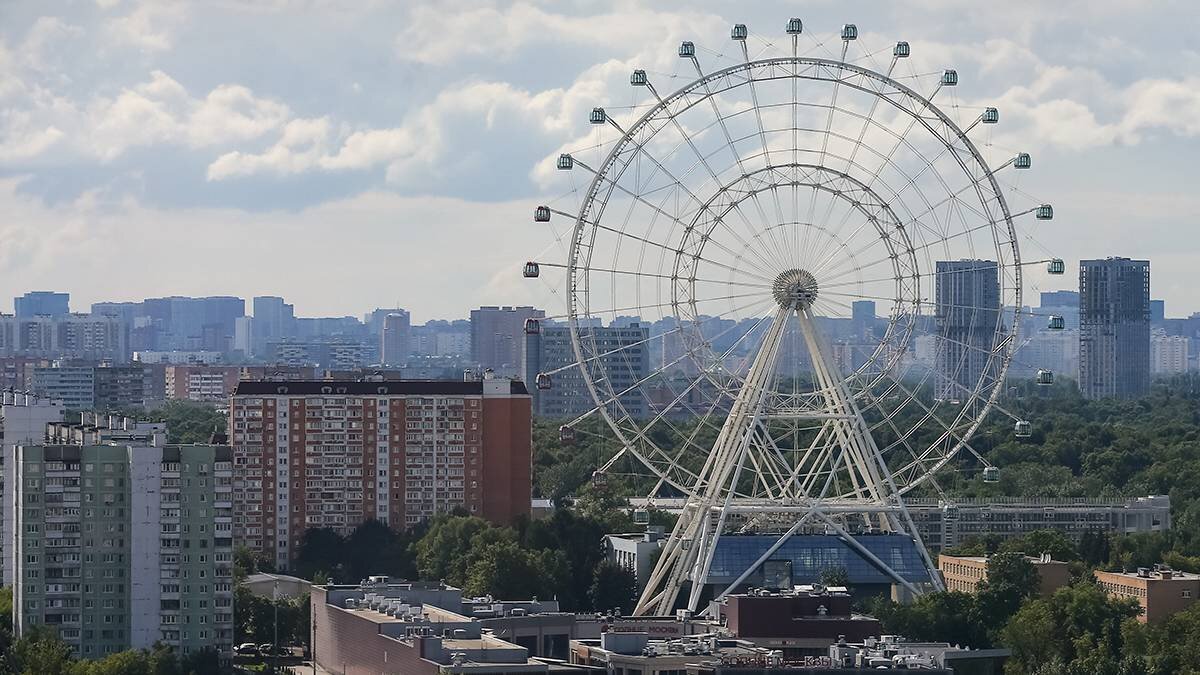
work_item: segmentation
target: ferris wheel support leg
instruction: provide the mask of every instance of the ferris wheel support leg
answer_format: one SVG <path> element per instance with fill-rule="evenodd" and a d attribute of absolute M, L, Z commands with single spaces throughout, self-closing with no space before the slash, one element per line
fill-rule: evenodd
<path fill-rule="evenodd" d="M 870 496 L 879 503 L 890 503 L 898 507 L 898 513 L 889 512 L 879 514 L 880 524 L 894 532 L 906 534 L 912 538 L 935 590 L 944 590 L 939 574 L 899 493 L 890 476 L 889 469 L 877 446 L 861 413 L 835 366 L 827 360 L 807 310 L 797 312 L 802 334 L 810 351 L 815 371 L 829 398 L 830 409 L 849 416 L 840 438 L 856 465 L 851 472 L 859 471 L 870 487 Z M 822 514 L 817 514 L 824 520 L 831 522 Z"/>
<path fill-rule="evenodd" d="M 665 614 L 672 610 L 681 588 L 690 578 L 693 585 L 688 608 L 694 611 L 703 587 L 732 495 L 736 492 L 742 466 L 756 430 L 773 375 L 789 312 L 781 308 L 776 314 L 742 386 L 734 400 L 704 468 L 697 477 L 694 487 L 696 496 L 688 501 L 635 608 L 634 615 Z M 720 505 L 721 509 L 717 530 L 712 530 L 712 511 Z"/>

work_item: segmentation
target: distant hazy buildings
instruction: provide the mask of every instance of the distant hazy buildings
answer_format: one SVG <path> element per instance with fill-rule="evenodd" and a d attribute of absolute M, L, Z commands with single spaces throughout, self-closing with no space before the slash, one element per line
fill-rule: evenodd
<path fill-rule="evenodd" d="M 543 311 L 529 306 L 513 307 L 485 306 L 470 312 L 471 335 L 471 361 L 482 369 L 492 369 L 498 376 L 519 377 L 527 370 L 524 361 L 524 327 L 527 319 L 539 319 L 545 316 Z"/>
<path fill-rule="evenodd" d="M 1150 261 L 1124 258 L 1080 261 L 1080 390 L 1086 398 L 1096 399 L 1108 397 L 1133 398 L 1145 395 L 1150 389 Z"/>
<path fill-rule="evenodd" d="M 534 397 L 534 412 L 537 416 L 556 418 L 573 417 L 584 413 L 597 406 L 595 400 L 589 391 L 577 362 L 568 326 L 541 326 L 538 333 L 526 335 L 526 367 L 525 378 Z M 598 386 L 602 396 L 616 394 L 624 413 L 636 418 L 647 417 L 649 409 L 645 394 L 646 385 L 643 381 L 649 372 L 648 328 L 635 322 L 623 327 L 598 327 L 581 329 L 581 339 L 589 343 L 589 353 L 601 357 L 591 360 L 592 377 L 601 382 Z M 536 386 L 539 373 L 551 373 L 549 389 Z"/>
<path fill-rule="evenodd" d="M 185 400 L 223 404 L 234 391 L 239 380 L 240 368 L 235 366 L 177 365 L 165 366 L 164 380 L 165 398 L 173 400 Z"/>
<path fill-rule="evenodd" d="M 40 316 L 61 316 L 69 313 L 69 294 L 65 293 L 46 291 L 32 291 L 26 293 L 22 296 L 14 298 L 14 309 L 16 317 L 25 318 Z"/>
<path fill-rule="evenodd" d="M 981 380 L 985 375 L 996 332 L 999 328 L 1000 293 L 997 262 L 984 260 L 960 260 L 956 261 L 937 261 L 935 282 L 937 343 L 935 392 L 939 398 L 950 399 L 964 398 L 977 389 Z"/>
<path fill-rule="evenodd" d="M 410 355 L 410 317 L 408 312 L 401 310 L 388 313 L 382 321 L 381 336 L 381 364 L 388 366 L 401 366 L 406 363 Z"/>
<path fill-rule="evenodd" d="M 54 362 L 49 365 L 33 367 L 31 389 L 36 394 L 60 400 L 68 410 L 99 410 L 106 411 L 145 407 L 156 402 L 151 371 L 139 364 L 125 365 L 83 365 L 64 362 Z"/>
<path fill-rule="evenodd" d="M 1151 337 L 1151 372 L 1155 375 L 1170 375 L 1188 372 L 1191 355 L 1190 350 L 1191 339 L 1183 336 L 1156 334 Z"/>

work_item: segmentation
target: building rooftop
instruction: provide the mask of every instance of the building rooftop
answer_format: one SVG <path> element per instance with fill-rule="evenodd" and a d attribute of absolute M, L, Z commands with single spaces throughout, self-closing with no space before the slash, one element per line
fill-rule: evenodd
<path fill-rule="evenodd" d="M 484 382 L 480 380 L 471 381 L 449 380 L 359 381 L 339 380 L 312 380 L 308 381 L 288 380 L 266 380 L 262 381 L 240 381 L 234 395 L 344 395 L 447 395 L 480 396 L 484 394 Z M 513 395 L 527 395 L 528 391 L 524 383 L 517 380 L 509 380 L 509 393 Z"/>
<path fill-rule="evenodd" d="M 1130 579 L 1140 579 L 1161 581 L 1164 580 L 1200 580 L 1200 575 L 1195 574 L 1172 569 L 1162 565 L 1157 565 L 1152 568 L 1139 568 L 1134 571 L 1108 571 L 1110 572 L 1099 571 L 1103 574 L 1112 575 Z"/>

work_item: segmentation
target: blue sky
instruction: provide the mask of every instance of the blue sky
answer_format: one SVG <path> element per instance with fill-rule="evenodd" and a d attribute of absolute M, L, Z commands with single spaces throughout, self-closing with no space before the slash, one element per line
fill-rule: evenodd
<path fill-rule="evenodd" d="M 975 2 L 936 0 L 881 2 L 384 2 L 321 0 L 210 0 L 206 2 L 70 0 L 0 3 L 0 279 L 16 294 L 30 288 L 69 290 L 75 305 L 167 294 L 284 294 L 303 315 L 359 314 L 375 306 L 409 306 L 417 319 L 463 316 L 474 305 L 557 301 L 519 279 L 518 264 L 552 243 L 528 218 L 531 207 L 562 191 L 549 164 L 560 151 L 586 145 L 587 113 L 594 105 L 618 106 L 629 101 L 628 72 L 640 66 L 664 82 L 681 70 L 674 52 L 681 39 L 694 40 L 713 67 L 729 60 L 729 24 L 746 22 L 765 53 L 794 13 L 816 41 L 830 40 L 847 20 L 859 25 L 865 54 L 908 39 L 917 68 L 959 70 L 963 100 L 994 102 L 1003 112 L 1003 142 L 1032 151 L 1038 172 L 1021 186 L 1056 206 L 1054 226 L 1039 231 L 1038 243 L 1068 261 L 1110 255 L 1149 257 L 1153 264 L 1153 295 L 1167 299 L 1168 316 L 1200 311 L 1194 288 L 1200 209 L 1194 164 L 1200 121 L 1200 12 L 1193 3 L 1099 0 Z"/>

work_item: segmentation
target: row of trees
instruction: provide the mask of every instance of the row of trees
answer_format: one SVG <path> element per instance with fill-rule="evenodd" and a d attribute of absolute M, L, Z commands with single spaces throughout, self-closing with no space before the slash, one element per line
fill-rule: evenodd
<path fill-rule="evenodd" d="M 345 538 L 328 529 L 310 529 L 304 533 L 292 573 L 311 579 L 353 583 L 368 576 L 379 574 L 409 579 L 440 580 L 463 589 L 467 595 L 490 595 L 502 598 L 557 597 L 563 610 L 631 609 L 635 581 L 629 572 L 605 561 L 601 542 L 604 534 L 631 530 L 634 526 L 625 513 L 617 509 L 606 510 L 603 516 L 588 513 L 600 508 L 560 509 L 546 520 L 522 520 L 513 527 L 499 527 L 463 513 L 439 517 L 425 526 L 399 533 L 375 521 L 366 521 Z M 243 550 L 237 555 L 239 569 L 249 573 L 269 566 Z"/>

